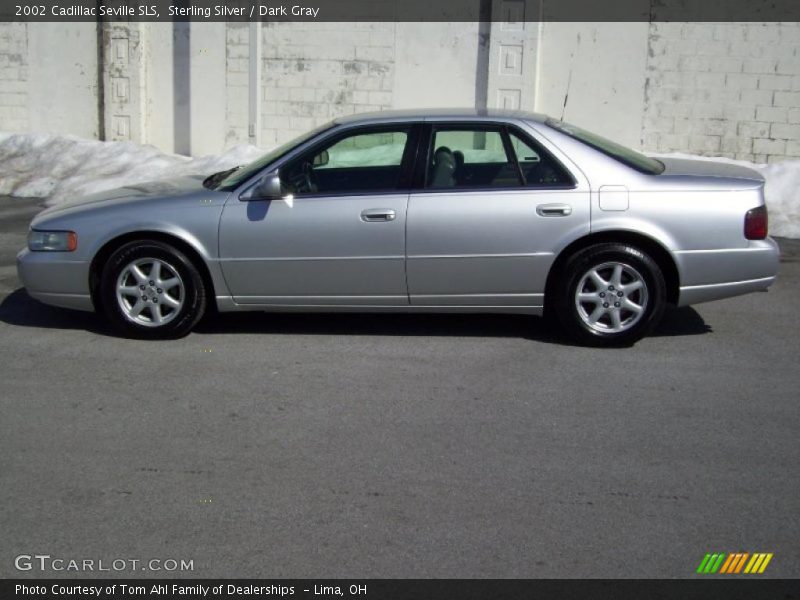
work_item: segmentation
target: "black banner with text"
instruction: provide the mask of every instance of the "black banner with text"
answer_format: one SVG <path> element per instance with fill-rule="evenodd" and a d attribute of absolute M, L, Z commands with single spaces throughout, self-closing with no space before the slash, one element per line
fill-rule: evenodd
<path fill-rule="evenodd" d="M 752 579 L 632 580 L 376 580 L 372 579 L 334 580 L 207 580 L 100 580 L 84 579 L 62 580 L 4 580 L 0 585 L 0 599 L 38 598 L 65 600 L 104 599 L 223 598 L 291 598 L 326 600 L 345 598 L 376 600 L 562 600 L 574 598 L 584 600 L 602 599 L 695 600 L 714 598 L 733 600 L 785 599 L 800 597 L 800 580 Z"/>
<path fill-rule="evenodd" d="M 610 0 L 600 2 L 593 0 L 436 0 L 274 0 L 9 0 L 0 5 L 0 21 L 23 22 L 118 21 L 269 22 L 303 21 L 336 22 L 470 22 L 487 21 L 520 22 L 552 21 L 577 22 L 657 22 L 678 21 L 705 22 L 748 21 L 753 22 L 800 21 L 800 2 L 793 0 Z"/>

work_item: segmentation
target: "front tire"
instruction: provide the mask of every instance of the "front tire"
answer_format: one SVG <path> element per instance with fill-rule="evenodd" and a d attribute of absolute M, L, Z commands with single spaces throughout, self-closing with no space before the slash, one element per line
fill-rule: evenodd
<path fill-rule="evenodd" d="M 630 345 L 647 335 L 661 319 L 666 303 L 666 286 L 663 274 L 657 263 L 642 250 L 626 244 L 606 243 L 591 246 L 576 253 L 566 261 L 564 273 L 556 285 L 554 308 L 566 332 L 579 343 L 598 346 Z"/>
<path fill-rule="evenodd" d="M 119 248 L 110 256 L 103 269 L 100 282 L 100 295 L 103 311 L 114 327 L 125 336 L 146 339 L 172 339 L 185 336 L 203 316 L 207 304 L 205 287 L 198 269 L 184 253 L 169 244 L 154 240 L 142 240 L 128 243 Z"/>

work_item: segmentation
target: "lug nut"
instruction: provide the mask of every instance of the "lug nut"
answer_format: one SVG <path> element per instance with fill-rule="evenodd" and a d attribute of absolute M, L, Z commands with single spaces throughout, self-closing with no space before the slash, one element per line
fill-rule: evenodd
<path fill-rule="evenodd" d="M 614 305 L 617 309 L 618 308 L 622 305 L 619 302 L 615 302 Z"/>
<path fill-rule="evenodd" d="M 156 283 L 152 280 L 150 280 L 149 283 L 150 286 L 154 286 L 155 284 Z"/>
<path fill-rule="evenodd" d="M 156 290 L 158 294 L 162 294 L 163 292 L 164 291 L 160 288 L 156 288 L 158 289 Z M 621 293 L 620 294 L 621 296 Z"/>
<path fill-rule="evenodd" d="M 145 290 L 145 284 L 144 286 L 143 284 L 139 286 L 139 289 L 143 291 Z"/>
<path fill-rule="evenodd" d="M 147 300 L 147 296 L 145 295 L 143 295 L 141 296 L 142 300 L 146 302 Z"/>
<path fill-rule="evenodd" d="M 622 297 L 623 296 L 623 292 L 622 291 L 618 291 L 617 294 L 618 297 Z"/>
<path fill-rule="evenodd" d="M 605 302 L 604 301 L 603 306 L 604 308 L 608 308 L 609 307 L 609 303 Z"/>
<path fill-rule="evenodd" d="M 614 289 L 615 289 L 613 285 L 612 285 L 608 287 L 609 291 L 614 291 Z"/>
<path fill-rule="evenodd" d="M 605 293 L 604 292 L 600 292 L 599 295 L 600 298 L 604 298 L 605 297 Z"/>
<path fill-rule="evenodd" d="M 152 302 L 154 303 L 158 303 L 158 299 L 155 297 L 153 297 Z"/>

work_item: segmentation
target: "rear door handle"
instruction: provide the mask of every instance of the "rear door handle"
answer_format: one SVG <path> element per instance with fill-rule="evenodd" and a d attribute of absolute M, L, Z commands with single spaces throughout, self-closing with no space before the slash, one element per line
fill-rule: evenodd
<path fill-rule="evenodd" d="M 373 208 L 375 209 L 367 209 L 361 212 L 361 219 L 366 222 L 378 222 L 393 221 L 396 217 L 396 211 L 391 209 Z"/>
<path fill-rule="evenodd" d="M 547 204 L 538 205 L 536 209 L 537 214 L 544 217 L 569 216 L 572 212 L 572 208 L 570 205 L 557 203 Z"/>

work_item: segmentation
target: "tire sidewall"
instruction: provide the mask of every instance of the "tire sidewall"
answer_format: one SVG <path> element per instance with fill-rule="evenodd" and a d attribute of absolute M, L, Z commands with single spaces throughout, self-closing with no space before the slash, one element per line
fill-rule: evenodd
<path fill-rule="evenodd" d="M 666 286 L 663 274 L 655 261 L 644 252 L 630 245 L 609 243 L 595 245 L 580 251 L 568 261 L 559 288 L 556 310 L 563 325 L 571 337 L 582 343 L 601 346 L 630 345 L 649 333 L 661 319 L 666 304 Z M 605 333 L 592 329 L 580 318 L 575 302 L 576 289 L 582 278 L 591 268 L 608 262 L 618 262 L 630 265 L 640 273 L 647 287 L 648 300 L 644 315 L 631 328 L 619 333 Z"/>
<path fill-rule="evenodd" d="M 205 291 L 202 278 L 190 259 L 179 250 L 163 242 L 152 240 L 131 242 L 121 247 L 110 256 L 102 271 L 99 291 L 102 311 L 117 330 L 125 336 L 143 339 L 170 339 L 186 335 L 202 316 L 205 310 Z M 185 300 L 177 316 L 161 327 L 149 327 L 137 324 L 129 319 L 123 313 L 116 298 L 116 289 L 117 281 L 122 269 L 134 261 L 143 258 L 159 259 L 167 263 L 177 271 L 184 284 Z"/>

